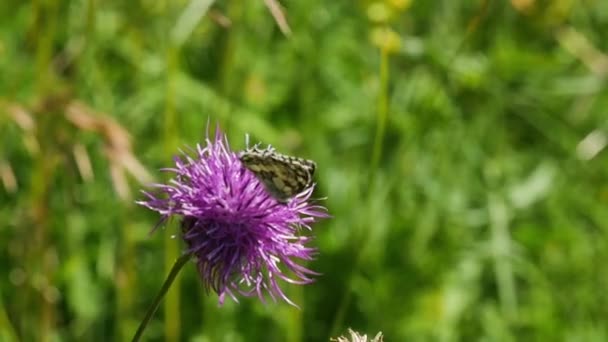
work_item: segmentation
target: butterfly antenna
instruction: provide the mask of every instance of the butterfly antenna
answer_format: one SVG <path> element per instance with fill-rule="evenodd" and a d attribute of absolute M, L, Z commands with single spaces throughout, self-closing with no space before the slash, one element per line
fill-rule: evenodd
<path fill-rule="evenodd" d="M 246 133 L 245 136 L 246 149 L 249 149 L 249 133 Z"/>

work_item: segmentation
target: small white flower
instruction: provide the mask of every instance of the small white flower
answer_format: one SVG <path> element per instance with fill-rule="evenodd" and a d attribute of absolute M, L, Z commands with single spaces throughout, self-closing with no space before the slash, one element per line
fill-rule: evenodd
<path fill-rule="evenodd" d="M 361 335 L 353 330 L 349 328 L 348 332 L 350 335 L 350 339 L 347 337 L 341 336 L 337 338 L 332 338 L 331 341 L 340 342 L 383 342 L 383 339 L 382 332 L 378 332 L 378 334 L 370 340 L 369 341 L 367 335 Z"/>

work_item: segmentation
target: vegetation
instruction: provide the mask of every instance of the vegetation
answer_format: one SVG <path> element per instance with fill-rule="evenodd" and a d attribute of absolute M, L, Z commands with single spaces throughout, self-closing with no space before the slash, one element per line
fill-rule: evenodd
<path fill-rule="evenodd" d="M 282 285 L 299 310 L 283 302 L 262 304 L 255 296 L 219 306 L 216 294 L 205 292 L 193 263 L 185 266 L 144 334 L 151 341 L 327 341 L 352 329 L 373 336 L 382 331 L 386 341 L 608 341 L 608 188 L 608 39 L 608 2 L 599 0 L 423 1 L 394 0 L 374 1 L 281 1 L 290 30 L 280 28 L 280 18 L 270 0 L 236 1 L 1 0 L 0 4 L 0 327 L 1 341 L 129 341 L 183 247 L 177 221 L 151 232 L 160 217 L 135 203 L 148 183 L 166 181 L 158 169 L 169 166 L 180 149 L 203 141 L 208 123 L 220 123 L 234 149 L 244 149 L 246 134 L 283 152 L 317 161 L 315 197 L 323 197 L 332 217 L 313 227 L 319 254 L 307 267 L 322 273 L 312 286 Z"/>

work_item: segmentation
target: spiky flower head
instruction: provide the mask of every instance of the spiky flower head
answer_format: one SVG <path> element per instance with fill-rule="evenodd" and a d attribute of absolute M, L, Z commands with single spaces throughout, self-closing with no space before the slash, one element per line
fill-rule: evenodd
<path fill-rule="evenodd" d="M 349 337 L 341 336 L 337 338 L 333 338 L 329 341 L 342 342 L 383 342 L 383 337 L 381 332 L 379 332 L 376 336 L 369 340 L 368 339 L 367 335 L 361 335 L 357 332 L 349 328 L 348 332 L 350 335 L 350 339 Z"/>
<path fill-rule="evenodd" d="M 166 184 L 155 184 L 157 192 L 144 192 L 147 199 L 137 203 L 162 214 L 161 223 L 172 217 L 181 218 L 181 236 L 187 247 L 186 251 L 196 258 L 197 267 L 204 286 L 207 290 L 211 289 L 219 295 L 219 302 L 223 304 L 226 294 L 238 302 L 237 295 L 257 296 L 263 301 L 267 293 L 273 300 L 280 298 L 295 306 L 278 286 L 280 281 L 296 284 L 310 284 L 317 273 L 300 264 L 314 258 L 317 250 L 307 245 L 313 237 L 300 234 L 312 230 L 311 225 L 320 218 L 328 216 L 325 208 L 311 202 L 310 198 L 314 185 L 295 196 L 285 203 L 277 201 L 267 190 L 260 180 L 242 164 L 237 153 L 231 150 L 225 135 L 217 128 L 214 139 L 207 138 L 204 146 L 197 145 L 196 149 L 175 158 L 175 167 L 163 170 L 173 173 L 173 178 Z"/>

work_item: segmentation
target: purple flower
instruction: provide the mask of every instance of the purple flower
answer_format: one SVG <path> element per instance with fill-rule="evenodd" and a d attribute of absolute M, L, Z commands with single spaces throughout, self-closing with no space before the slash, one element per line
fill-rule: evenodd
<path fill-rule="evenodd" d="M 305 230 L 311 231 L 311 224 L 320 218 L 328 217 L 325 207 L 310 203 L 310 197 L 314 186 L 293 197 L 286 203 L 281 203 L 269 194 L 264 186 L 253 173 L 244 167 L 235 152 L 230 150 L 226 137 L 218 128 L 214 140 L 206 139 L 206 146 L 197 145 L 196 150 L 175 158 L 175 167 L 162 170 L 174 173 L 174 177 L 166 184 L 155 184 L 159 191 L 155 194 L 144 192 L 147 199 L 137 203 L 162 214 L 161 223 L 173 216 L 181 217 L 181 235 L 187 246 L 187 252 L 194 255 L 204 287 L 218 293 L 220 305 L 227 294 L 238 302 L 236 294 L 247 296 L 257 295 L 263 302 L 265 294 L 269 294 L 274 301 L 278 297 L 295 306 L 282 291 L 279 285 L 280 280 L 295 284 L 307 284 L 314 281 L 311 276 L 319 274 L 297 263 L 312 260 L 317 250 L 307 245 L 313 238 L 299 234 Z"/>

